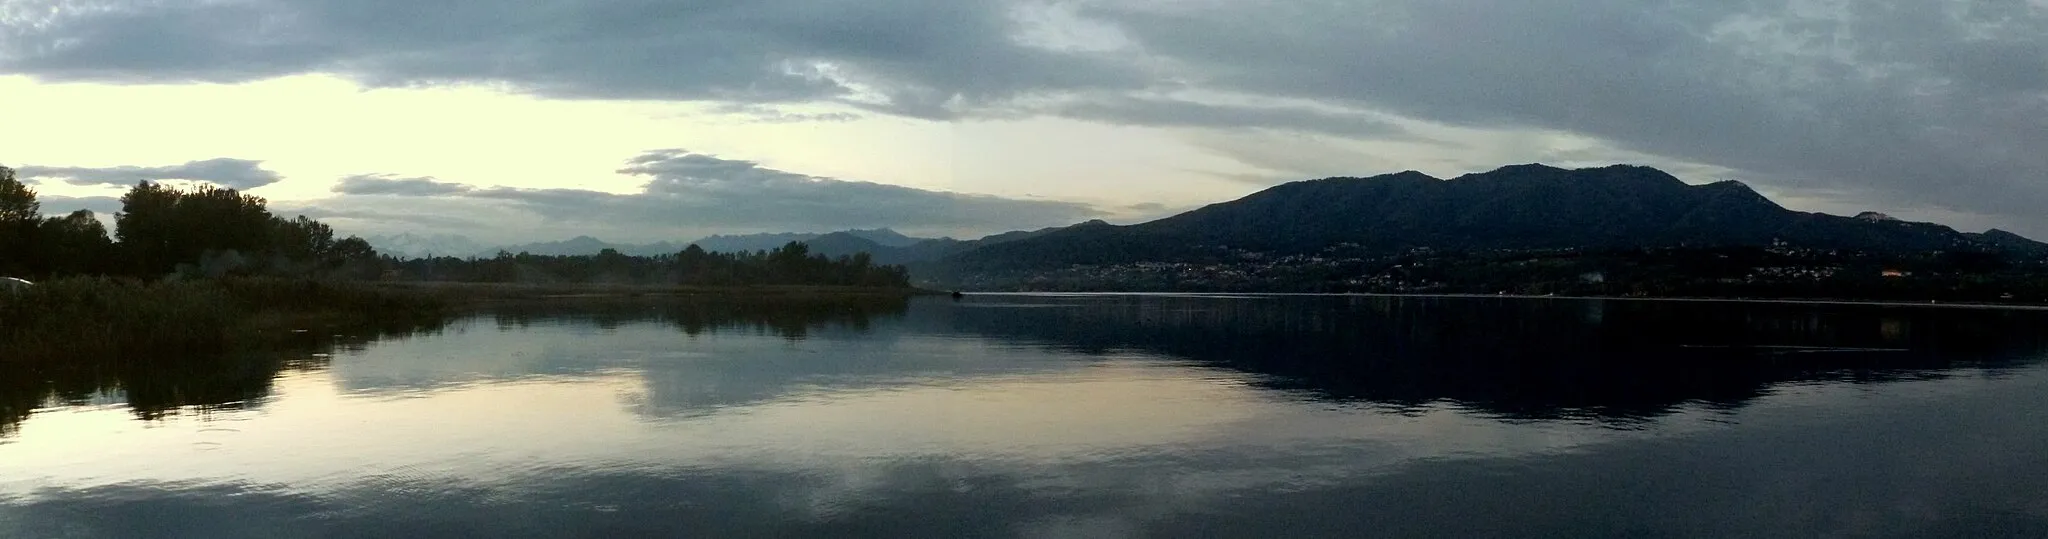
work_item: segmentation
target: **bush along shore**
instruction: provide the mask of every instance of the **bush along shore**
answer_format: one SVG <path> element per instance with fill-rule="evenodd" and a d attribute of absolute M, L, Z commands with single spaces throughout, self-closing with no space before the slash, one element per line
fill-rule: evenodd
<path fill-rule="evenodd" d="M 149 282 L 131 279 L 80 277 L 43 282 L 22 292 L 0 296 L 0 362 L 139 360 L 158 355 L 180 356 L 254 349 L 294 339 L 296 334 L 333 332 L 336 328 L 372 326 L 438 324 L 449 316 L 450 304 L 441 297 L 357 282 L 271 278 L 235 278 Z"/>
<path fill-rule="evenodd" d="M 912 295 L 904 267 L 876 264 L 866 254 L 830 259 L 794 242 L 776 250 L 731 254 L 709 253 L 694 245 L 674 255 L 631 257 L 610 251 L 588 256 L 544 256 L 504 253 L 492 258 L 401 260 L 380 256 L 360 237 L 338 237 L 329 226 L 304 216 L 288 219 L 270 212 L 265 199 L 210 185 L 185 191 L 144 180 L 123 196 L 111 236 L 99 216 L 84 209 L 59 218 L 45 216 L 35 190 L 17 179 L 14 170 L 0 166 L 0 276 L 39 280 L 39 285 L 0 288 L 0 363 L 72 360 L 76 363 L 149 361 L 238 350 L 257 350 L 274 341 L 300 341 L 325 329 L 353 326 L 355 331 L 407 331 L 409 323 L 446 321 L 452 307 L 521 301 L 733 295 L 749 296 Z"/>

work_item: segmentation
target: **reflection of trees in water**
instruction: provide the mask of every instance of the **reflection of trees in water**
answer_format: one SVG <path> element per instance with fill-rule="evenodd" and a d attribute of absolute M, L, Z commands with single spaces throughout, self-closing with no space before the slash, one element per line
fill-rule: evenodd
<path fill-rule="evenodd" d="M 279 373 L 323 368 L 327 361 L 323 355 L 340 350 L 359 350 L 370 342 L 393 337 L 438 332 L 443 323 L 406 321 L 379 325 L 332 328 L 293 334 L 264 349 L 213 355 L 180 356 L 116 357 L 95 361 L 54 364 L 48 362 L 0 363 L 0 435 L 9 435 L 40 406 L 50 402 L 82 404 L 112 397 L 126 403 L 138 418 L 149 420 L 159 419 L 186 409 L 200 412 L 241 409 L 258 405 L 268 394 Z"/>
<path fill-rule="evenodd" d="M 720 297 L 716 296 L 594 299 L 544 305 L 526 304 L 494 307 L 490 313 L 502 329 L 550 323 L 615 328 L 630 324 L 659 324 L 692 337 L 709 334 L 757 336 L 786 341 L 780 346 L 750 339 L 731 340 L 715 354 L 701 357 L 660 359 L 641 363 L 639 374 L 648 388 L 645 400 L 635 404 L 636 412 L 661 417 L 680 417 L 707 414 L 717 409 L 773 399 L 792 390 L 804 380 L 820 376 L 856 376 L 875 372 L 881 362 L 897 368 L 905 364 L 906 357 L 890 354 L 886 336 L 875 334 L 876 328 L 904 318 L 912 300 L 903 296 L 839 296 L 809 297 Z M 873 355 L 816 355 L 818 347 L 794 345 L 804 341 L 841 351 L 866 348 L 875 351 Z M 833 383 L 850 383 L 842 377 Z"/>
<path fill-rule="evenodd" d="M 315 354 L 356 351 L 377 340 L 440 330 L 441 322 L 424 325 L 401 323 L 385 327 L 360 327 L 295 334 L 290 341 L 265 350 L 212 356 L 182 357 L 113 358 L 103 361 L 56 365 L 0 364 L 0 434 L 9 434 L 38 407 L 51 401 L 79 404 L 115 397 L 128 404 L 140 419 L 156 419 L 188 408 L 194 411 L 227 410 L 254 406 L 269 394 L 272 381 L 283 371 L 325 368 L 326 359 Z M 808 298 L 653 298 L 641 300 L 572 300 L 548 304 L 509 304 L 492 307 L 489 313 L 501 327 L 525 327 L 540 322 L 590 323 L 607 329 L 633 322 L 656 321 L 673 325 L 690 336 L 710 332 L 745 332 L 801 341 L 820 329 L 843 328 L 866 332 L 876 320 L 902 316 L 910 300 L 902 297 L 845 296 Z"/>
<path fill-rule="evenodd" d="M 1686 402 L 1736 408 L 1787 382 L 1836 380 L 1860 383 L 1944 375 L 1959 367 L 2000 368 L 2034 360 L 2048 351 L 2048 312 L 1906 308 L 1869 306 L 1395 297 L 1203 299 L 1164 296 L 1044 300 L 1087 305 L 1053 309 L 955 309 L 950 324 L 973 333 L 1049 342 L 1082 354 L 1132 349 L 1183 357 L 1265 376 L 1268 387 L 1305 390 L 1326 399 L 1408 409 L 1447 401 L 1505 417 L 1537 419 L 1583 416 L 1610 419 L 1660 417 Z"/>
<path fill-rule="evenodd" d="M 605 329 L 614 329 L 626 323 L 654 321 L 671 324 L 692 337 L 708 332 L 749 332 L 800 341 L 817 329 L 840 327 L 866 333 L 876 318 L 901 317 L 909 305 L 909 298 L 889 296 L 850 296 L 742 298 L 703 296 L 688 297 L 632 299 L 575 300 L 546 304 L 511 304 L 492 307 L 489 312 L 501 329 L 524 328 L 539 322 L 591 323 Z"/>

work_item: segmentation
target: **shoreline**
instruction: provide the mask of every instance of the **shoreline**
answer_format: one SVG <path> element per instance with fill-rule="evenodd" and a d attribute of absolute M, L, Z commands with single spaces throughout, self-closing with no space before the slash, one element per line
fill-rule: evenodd
<path fill-rule="evenodd" d="M 492 283 L 425 281 L 376 281 L 363 283 L 378 289 L 435 296 L 456 304 L 510 301 L 578 300 L 583 299 L 649 299 L 695 297 L 768 298 L 782 299 L 816 297 L 906 297 L 944 295 L 950 293 L 918 288 L 886 288 L 820 285 L 701 286 L 695 285 L 659 285 L 584 283 Z"/>
<path fill-rule="evenodd" d="M 1601 300 L 1659 302 L 1726 303 L 1860 306 L 2047 311 L 2048 304 L 2012 304 L 1965 302 L 1932 302 L 1924 303 L 1889 300 L 1818 299 L 1786 298 L 1780 299 L 1760 298 L 1666 297 L 1623 296 L 1590 296 L 1580 295 L 1562 296 L 1470 293 L 1462 294 L 1342 293 L 1262 292 L 966 292 L 970 296 L 1024 296 L 1047 297 L 1072 296 L 1146 296 L 1169 297 L 1370 297 L 1469 299 Z"/>
<path fill-rule="evenodd" d="M 84 277 L 47 281 L 21 295 L 0 296 L 0 362 L 85 365 L 174 352 L 204 354 L 263 348 L 277 343 L 375 328 L 430 326 L 453 317 L 497 308 L 608 303 L 714 301 L 804 304 L 850 301 L 893 301 L 949 294 L 928 289 L 795 285 L 753 286 L 713 286 L 362 281 L 330 281 L 258 278 L 155 282 L 132 279 Z"/>

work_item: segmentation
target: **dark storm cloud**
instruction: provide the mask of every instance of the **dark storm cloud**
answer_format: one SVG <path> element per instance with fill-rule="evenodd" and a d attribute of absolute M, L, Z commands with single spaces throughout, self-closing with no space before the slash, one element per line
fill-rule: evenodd
<path fill-rule="evenodd" d="M 1588 136 L 1620 151 L 1733 169 L 1747 181 L 1788 191 L 1833 192 L 1878 206 L 1933 206 L 2034 221 L 2048 198 L 2048 65 L 2048 9 L 2040 1 L 1894 2 L 1871 0 L 1762 0 L 1746 2 L 1644 2 L 1636 0 L 1335 0 L 1308 2 L 1094 0 L 1052 3 L 993 0 L 538 1 L 260 0 L 203 3 L 108 1 L 50 11 L 33 7 L 78 4 L 42 0 L 30 9 L 0 10 L 0 70 L 47 79 L 125 82 L 242 81 L 309 72 L 340 73 L 374 87 L 495 82 L 547 97 L 697 100 L 737 106 L 803 102 L 841 103 L 880 113 L 926 118 L 1061 116 L 1105 123 L 1224 130 L 1264 127 L 1356 139 L 1407 138 L 1380 113 L 1460 127 L 1550 131 Z M 1114 36 L 1109 45 L 1044 47 L 1022 13 L 1050 6 Z M 1151 98 L 1190 92 L 1287 106 L 1222 105 Z"/>
<path fill-rule="evenodd" d="M 1596 137 L 1620 148 L 1727 167 L 1791 188 L 1844 189 L 1898 204 L 1926 203 L 2031 217 L 2048 199 L 2048 123 L 2048 8 L 2025 2 L 1707 2 L 1434 0 L 1427 2 L 1203 3 L 1151 9 L 1098 5 L 1092 16 L 1115 21 L 1148 51 L 1183 68 L 1193 84 L 1229 91 L 1341 104 L 1462 126 L 1554 129 Z"/>
<path fill-rule="evenodd" d="M 261 168 L 262 161 L 225 158 L 189 162 L 181 165 L 148 167 L 134 166 L 106 167 L 102 168 L 26 166 L 18 168 L 18 176 L 26 178 L 48 178 L 61 179 L 73 185 L 131 185 L 143 180 L 184 180 L 203 181 L 237 189 L 250 189 L 276 183 L 282 179 L 281 174 Z"/>
<path fill-rule="evenodd" d="M 442 182 L 430 177 L 400 177 L 382 174 L 356 175 L 343 178 L 331 190 L 336 193 L 355 195 L 389 195 L 430 196 L 456 194 L 471 191 L 472 187 L 456 183 Z"/>
<path fill-rule="evenodd" d="M 421 3 L 410 0 L 251 0 L 231 3 L 100 2 L 101 9 L 68 9 L 34 23 L 16 22 L 0 40 L 0 71 L 32 74 L 46 79 L 127 82 L 191 81 L 236 82 L 311 72 L 340 72 L 372 86 L 403 86 L 455 82 L 505 82 L 542 96 L 754 102 L 853 100 L 871 109 L 922 117 L 949 117 L 955 108 L 1036 92 L 1082 87 L 1142 85 L 1143 78 L 1102 57 L 1020 45 L 1012 4 L 993 0 L 714 0 L 705 2 L 548 0 L 512 3 L 476 0 Z"/>

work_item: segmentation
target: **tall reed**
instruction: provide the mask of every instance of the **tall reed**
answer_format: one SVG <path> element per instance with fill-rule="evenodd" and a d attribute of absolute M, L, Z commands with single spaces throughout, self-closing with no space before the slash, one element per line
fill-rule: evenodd
<path fill-rule="evenodd" d="M 350 282 L 253 278 L 156 282 L 102 278 L 71 278 L 44 282 L 20 294 L 0 295 L 0 362 L 117 358 L 121 361 L 142 360 L 153 355 L 180 355 L 222 351 L 256 345 L 295 329 L 308 330 L 317 325 L 438 317 L 446 311 L 438 297 Z"/>

